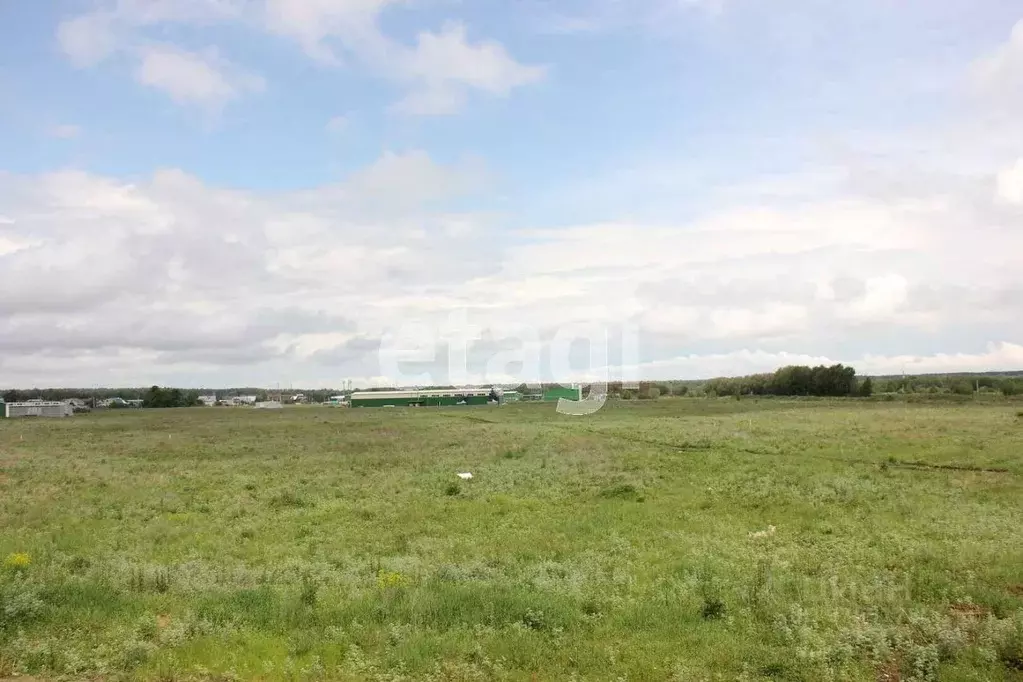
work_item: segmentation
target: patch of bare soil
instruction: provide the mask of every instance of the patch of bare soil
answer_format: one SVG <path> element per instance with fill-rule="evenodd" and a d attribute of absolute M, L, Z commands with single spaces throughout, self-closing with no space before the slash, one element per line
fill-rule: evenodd
<path fill-rule="evenodd" d="M 956 603 L 949 607 L 951 612 L 955 615 L 970 618 L 982 618 L 990 614 L 991 610 L 985 607 L 974 604 L 966 603 Z"/>
<path fill-rule="evenodd" d="M 880 666 L 877 671 L 876 682 L 901 682 L 902 679 L 899 667 L 898 662 L 894 660 L 889 660 Z"/>

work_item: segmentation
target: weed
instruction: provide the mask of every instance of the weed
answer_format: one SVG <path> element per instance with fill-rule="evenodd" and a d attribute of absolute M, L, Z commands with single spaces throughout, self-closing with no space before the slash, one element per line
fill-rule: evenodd
<path fill-rule="evenodd" d="M 20 582 L 16 582 L 6 585 L 0 584 L 0 630 L 21 628 L 37 620 L 43 615 L 44 603 L 35 589 Z"/>
<path fill-rule="evenodd" d="M 134 641 L 127 641 L 122 644 L 118 664 L 121 669 L 127 671 L 133 670 L 137 668 L 147 661 L 155 649 L 154 645 L 148 642 Z"/>
<path fill-rule="evenodd" d="M 1023 625 L 1017 624 L 1015 628 L 1008 632 L 997 646 L 997 655 L 998 659 L 1002 665 L 1009 669 L 1023 672 Z"/>
<path fill-rule="evenodd" d="M 154 573 L 153 580 L 153 589 L 160 594 L 165 593 L 170 589 L 171 583 L 171 575 L 169 570 L 165 569 L 159 569 Z"/>
<path fill-rule="evenodd" d="M 725 603 L 718 598 L 714 597 L 709 597 L 704 599 L 700 610 L 700 614 L 703 619 L 708 620 L 720 619 L 725 615 Z"/>
<path fill-rule="evenodd" d="M 300 602 L 307 607 L 314 607 L 317 602 L 318 585 L 308 576 L 304 576 L 302 587 L 300 594 Z"/>
<path fill-rule="evenodd" d="M 18 572 L 22 572 L 27 570 L 31 563 L 31 559 L 29 554 L 21 552 L 9 554 L 5 559 L 3 564 L 6 569 Z"/>
<path fill-rule="evenodd" d="M 270 508 L 277 510 L 289 508 L 303 508 L 311 506 L 310 501 L 289 490 L 280 493 L 272 497 L 269 502 Z"/>
<path fill-rule="evenodd" d="M 391 589 L 404 587 L 409 584 L 408 578 L 399 572 L 387 571 L 380 571 L 377 576 L 377 584 L 380 589 Z"/>
<path fill-rule="evenodd" d="M 523 626 L 531 630 L 543 630 L 548 628 L 548 624 L 545 619 L 543 611 L 528 609 L 520 621 Z"/>
<path fill-rule="evenodd" d="M 450 482 L 452 483 L 447 484 L 444 491 L 445 495 L 450 496 L 458 496 L 461 492 L 461 488 L 459 484 L 455 482 Z"/>
<path fill-rule="evenodd" d="M 134 568 L 129 574 L 129 585 L 132 590 L 138 592 L 152 591 L 160 594 L 168 592 L 171 586 L 171 573 L 169 569 L 161 567 L 151 571 L 144 568 Z"/>
<path fill-rule="evenodd" d="M 600 497 L 612 499 L 631 499 L 636 500 L 640 493 L 634 485 L 626 483 L 622 483 L 609 486 L 604 488 L 598 493 Z"/>
<path fill-rule="evenodd" d="M 68 566 L 69 571 L 74 574 L 84 573 L 91 565 L 91 563 L 87 558 L 80 556 L 75 556 L 69 561 Z"/>

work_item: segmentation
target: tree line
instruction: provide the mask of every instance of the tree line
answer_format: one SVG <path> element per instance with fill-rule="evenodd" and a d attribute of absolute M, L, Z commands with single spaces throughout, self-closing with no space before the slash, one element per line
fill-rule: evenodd
<path fill-rule="evenodd" d="M 707 395 L 727 396 L 741 395 L 812 396 L 835 397 L 858 395 L 870 395 L 874 389 L 870 377 L 861 382 L 857 381 L 855 368 L 840 364 L 829 366 L 789 366 L 781 368 L 772 373 L 757 374 L 739 377 L 713 379 L 704 383 L 703 392 Z"/>

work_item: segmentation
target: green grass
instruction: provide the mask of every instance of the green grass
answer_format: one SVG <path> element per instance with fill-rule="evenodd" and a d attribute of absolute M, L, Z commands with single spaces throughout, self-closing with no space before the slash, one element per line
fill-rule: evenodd
<path fill-rule="evenodd" d="M 898 669 L 903 680 L 1023 680 L 1023 421 L 1011 403 L 949 405 L 855 401 L 674 399 L 611 404 L 591 418 L 558 416 L 551 405 L 373 410 L 300 408 L 272 411 L 221 408 L 113 412 L 56 420 L 0 420 L 0 562 L 0 643 L 0 677 L 17 673 L 44 678 L 334 680 L 878 680 Z"/>

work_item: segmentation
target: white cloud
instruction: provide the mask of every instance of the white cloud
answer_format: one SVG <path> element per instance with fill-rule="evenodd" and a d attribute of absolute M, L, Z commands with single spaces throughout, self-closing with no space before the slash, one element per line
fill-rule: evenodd
<path fill-rule="evenodd" d="M 50 136 L 61 139 L 71 139 L 79 136 L 81 132 L 80 126 L 73 124 L 58 124 L 50 127 L 48 133 Z"/>
<path fill-rule="evenodd" d="M 61 22 L 57 31 L 57 40 L 62 49 L 76 66 L 85 67 L 94 65 L 107 57 L 116 50 L 118 46 L 114 26 L 114 16 L 110 13 L 101 11 L 72 18 Z"/>
<path fill-rule="evenodd" d="M 542 80 L 545 67 L 521 64 L 511 57 L 502 45 L 492 40 L 470 41 L 464 24 L 449 21 L 439 32 L 419 32 L 414 46 L 407 46 L 386 36 L 379 27 L 379 14 L 398 0 L 181 0 L 119 0 L 114 4 L 63 21 L 57 30 L 58 40 L 66 54 L 79 66 L 91 66 L 118 52 L 140 51 L 143 61 L 137 70 L 144 73 L 142 83 L 159 85 L 179 101 L 192 102 L 197 99 L 224 99 L 228 92 L 238 89 L 225 87 L 225 79 L 212 77 L 209 66 L 201 70 L 194 57 L 186 59 L 187 52 L 174 48 L 138 48 L 147 43 L 146 31 L 168 23 L 206 24 L 222 22 L 238 22 L 296 40 L 310 57 L 333 66 L 350 57 L 377 73 L 407 86 L 410 93 L 391 108 L 396 112 L 418 115 L 450 114 L 460 109 L 468 92 L 475 91 L 506 97 L 512 89 Z M 195 73 L 198 81 L 194 88 L 187 85 L 184 72 Z"/>
<path fill-rule="evenodd" d="M 216 50 L 210 49 L 202 53 L 187 52 L 168 46 L 150 46 L 142 49 L 140 62 L 135 74 L 136 79 L 139 83 L 162 91 L 179 104 L 199 106 L 216 111 L 230 101 L 248 93 L 261 92 L 264 88 L 264 82 L 261 77 L 242 71 L 221 58 Z"/>
<path fill-rule="evenodd" d="M 207 23 L 241 19 L 249 0 L 117 0 L 113 3 L 97 4 L 96 10 L 62 20 L 57 28 L 57 39 L 62 49 L 75 64 L 82 67 L 92 66 L 121 50 L 129 49 L 139 41 L 136 31 L 142 27 L 165 23 Z"/>
<path fill-rule="evenodd" d="M 394 4 L 396 0 L 265 0 L 265 24 L 269 31 L 295 39 L 312 58 L 329 63 L 336 63 L 341 60 L 327 41 L 331 38 L 339 38 L 348 50 L 357 45 L 376 44 L 380 39 L 375 24 L 378 13 L 387 5 Z"/>
<path fill-rule="evenodd" d="M 406 55 L 401 69 L 405 76 L 415 81 L 424 83 L 429 89 L 450 87 L 457 84 L 504 96 L 514 88 L 541 80 L 546 73 L 543 67 L 522 65 L 511 58 L 501 44 L 491 41 L 485 41 L 473 44 L 468 40 L 465 25 L 451 21 L 437 33 L 425 32 L 419 34 L 416 47 Z"/>
<path fill-rule="evenodd" d="M 269 30 L 295 39 L 311 57 L 329 64 L 339 64 L 348 55 L 375 71 L 408 85 L 411 92 L 392 107 L 393 111 L 413 115 L 443 115 L 457 112 L 464 103 L 466 92 L 477 91 L 505 97 L 512 89 L 542 80 L 547 70 L 542 66 L 524 65 L 513 59 L 502 45 L 492 40 L 470 42 L 465 25 L 450 21 L 437 32 L 423 31 L 418 34 L 415 45 L 410 47 L 397 42 L 382 33 L 378 25 L 378 16 L 386 7 L 396 4 L 395 0 L 267 0 L 266 23 Z"/>
<path fill-rule="evenodd" d="M 1002 45 L 978 61 L 975 65 L 975 76 L 983 87 L 993 91 L 1007 91 L 1018 90 L 1023 84 L 1023 20 L 1020 20 L 1012 29 L 1008 42 Z"/>
<path fill-rule="evenodd" d="M 135 183 L 70 171 L 36 177 L 0 176 L 0 200 L 10 218 L 0 224 L 0 362 L 7 381 L 63 384 L 79 377 L 135 376 L 130 383 L 273 383 L 286 371 L 295 384 L 336 384 L 336 379 L 387 375 L 377 353 L 381 337 L 412 320 L 446 338 L 455 312 L 496 339 L 528 329 L 545 348 L 552 334 L 573 321 L 637 325 L 646 358 L 644 370 L 663 376 L 705 376 L 772 369 L 779 364 L 830 357 L 872 372 L 919 357 L 918 369 L 954 367 L 998 369 L 1015 358 L 1012 343 L 978 355 L 954 355 L 965 332 L 974 347 L 987 341 L 1023 339 L 1023 323 L 1014 312 L 1023 283 L 1017 266 L 1022 237 L 988 224 L 984 207 L 970 193 L 949 194 L 940 205 L 912 199 L 805 200 L 795 207 L 737 209 L 657 226 L 621 223 L 509 232 L 483 214 L 457 212 L 452 203 L 489 192 L 484 166 L 471 158 L 448 167 L 416 151 L 387 154 L 336 184 L 270 196 L 211 187 L 179 170 L 164 170 Z M 949 355 L 913 355 L 913 341 L 885 355 L 875 348 L 880 328 L 904 338 L 950 339 Z M 993 267 L 983 252 L 1006 254 L 1006 268 Z M 962 242 L 965 232 L 978 244 L 976 254 Z"/>
<path fill-rule="evenodd" d="M 996 182 L 996 190 L 998 198 L 1004 202 L 1012 204 L 1023 204 L 1023 159 L 1020 159 L 1012 166 L 1005 169 L 998 174 Z"/>
<path fill-rule="evenodd" d="M 398 78 L 409 83 L 413 90 L 391 108 L 395 112 L 410 115 L 434 116 L 455 113 L 464 105 L 466 91 L 477 90 L 500 96 L 507 96 L 512 89 L 542 80 L 546 72 L 545 67 L 524 65 L 512 59 L 501 45 L 490 40 L 473 44 L 468 40 L 465 25 L 450 21 L 437 33 L 423 32 L 418 35 L 416 46 L 411 49 L 395 48 L 390 51 L 395 55 L 387 65 Z"/>

